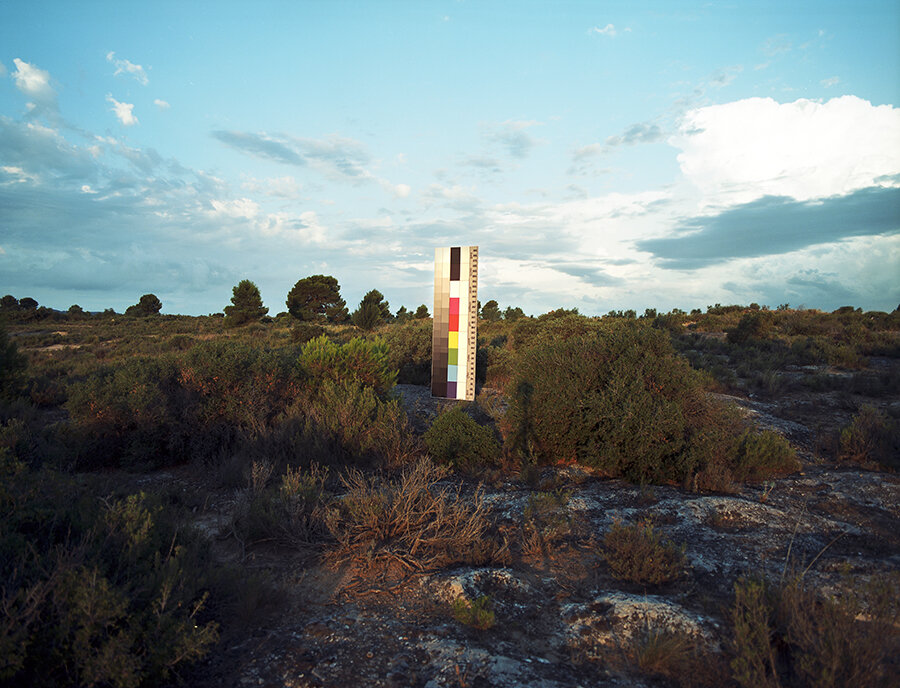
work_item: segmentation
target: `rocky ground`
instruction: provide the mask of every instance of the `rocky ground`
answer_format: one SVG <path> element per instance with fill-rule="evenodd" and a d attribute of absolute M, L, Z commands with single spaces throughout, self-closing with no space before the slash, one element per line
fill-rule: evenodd
<path fill-rule="evenodd" d="M 278 584 L 267 620 L 250 633 L 226 634 L 217 652 L 184 678 L 196 686 L 268 686 L 336 688 L 346 686 L 488 687 L 639 686 L 671 685 L 640 662 L 641 652 L 666 632 L 692 639 L 695 679 L 679 678 L 680 685 L 722 685 L 730 675 L 723 650 L 731 640 L 728 616 L 736 578 L 763 575 L 774 581 L 799 574 L 818 591 L 840 596 L 862 581 L 900 571 L 900 483 L 897 475 L 826 464 L 814 454 L 814 431 L 773 404 L 731 397 L 762 425 L 784 432 L 798 447 L 804 464 L 802 472 L 762 484 L 738 486 L 733 493 L 700 495 L 669 486 L 640 487 L 573 468 L 543 470 L 538 490 L 559 496 L 535 521 L 534 488 L 512 478 L 483 488 L 482 497 L 497 532 L 532 543 L 500 565 L 458 567 L 398 577 L 365 579 L 347 570 L 332 569 L 296 552 L 261 548 L 243 551 L 228 533 L 235 492 L 211 492 L 197 513 L 197 525 L 216 541 L 215 553 L 225 561 L 240 561 Z M 685 546 L 684 576 L 657 588 L 615 580 L 600 555 L 600 541 L 615 520 L 627 523 L 649 520 L 669 539 Z M 459 598 L 474 600 L 486 595 L 494 615 L 493 626 L 481 631 L 454 618 L 452 604 Z M 426 416 L 437 409 L 426 388 L 401 388 L 412 416 Z M 446 477 L 441 484 L 458 486 L 474 500 L 479 488 L 471 481 Z M 163 477 L 174 489 L 195 490 L 184 477 L 172 472 Z M 247 606 L 267 604 L 254 596 Z"/>

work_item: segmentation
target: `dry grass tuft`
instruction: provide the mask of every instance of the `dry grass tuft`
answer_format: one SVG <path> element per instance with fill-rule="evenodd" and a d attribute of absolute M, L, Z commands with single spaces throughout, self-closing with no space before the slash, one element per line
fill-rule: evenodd
<path fill-rule="evenodd" d="M 466 500 L 458 489 L 437 488 L 437 482 L 446 476 L 446 470 L 423 459 L 405 470 L 397 482 L 387 481 L 352 470 L 342 480 L 346 494 L 332 505 L 326 514 L 326 525 L 336 543 L 326 557 L 332 565 L 350 565 L 361 572 L 381 572 L 388 570 L 409 573 L 436 569 L 456 563 L 483 563 L 496 559 L 503 551 L 488 534 L 489 523 L 480 490 Z"/>

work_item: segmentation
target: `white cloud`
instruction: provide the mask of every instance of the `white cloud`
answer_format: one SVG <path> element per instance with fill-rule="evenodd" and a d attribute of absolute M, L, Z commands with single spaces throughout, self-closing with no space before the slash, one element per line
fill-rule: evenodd
<path fill-rule="evenodd" d="M 258 216 L 260 209 L 258 204 L 253 200 L 245 198 L 230 200 L 211 200 L 212 210 L 209 214 L 220 217 L 240 218 L 252 220 Z"/>
<path fill-rule="evenodd" d="M 286 176 L 261 179 L 250 177 L 241 184 L 241 188 L 252 193 L 262 193 L 269 196 L 288 199 L 299 199 L 301 194 L 302 185 L 292 176 Z"/>
<path fill-rule="evenodd" d="M 117 101 L 109 93 L 105 99 L 114 106 L 110 109 L 124 126 L 131 126 L 137 124 L 139 121 L 133 113 L 134 105 Z"/>
<path fill-rule="evenodd" d="M 128 60 L 115 58 L 115 53 L 111 51 L 106 56 L 107 61 L 113 63 L 116 68 L 114 74 L 116 76 L 123 74 L 130 75 L 141 84 L 146 86 L 149 82 L 149 80 L 144 69 L 141 65 L 132 63 Z"/>
<path fill-rule="evenodd" d="M 12 75 L 18 88 L 21 92 L 42 104 L 46 104 L 53 101 L 56 95 L 50 84 L 50 76 L 48 72 L 15 57 L 16 70 Z"/>
<path fill-rule="evenodd" d="M 836 76 L 831 77 L 827 78 L 820 81 L 820 84 L 825 87 L 831 87 L 836 85 L 840 82 L 840 78 Z"/>
<path fill-rule="evenodd" d="M 7 185 L 38 181 L 37 175 L 26 172 L 22 167 L 16 166 L 0 166 L 0 186 Z"/>
<path fill-rule="evenodd" d="M 154 103 L 158 108 L 162 110 L 166 110 L 170 108 L 170 104 L 166 101 L 159 99 L 154 99 Z"/>
<path fill-rule="evenodd" d="M 678 132 L 668 142 L 681 150 L 678 159 L 683 174 L 706 195 L 708 204 L 745 203 L 765 195 L 789 196 L 800 201 L 842 194 L 877 184 L 878 179 L 900 173 L 900 109 L 887 105 L 876 106 L 855 96 L 845 96 L 824 102 L 802 99 L 781 105 L 771 98 L 753 98 L 691 110 L 685 116 Z"/>
<path fill-rule="evenodd" d="M 614 37 L 618 34 L 615 27 L 612 23 L 608 23 L 605 27 L 601 28 L 597 25 L 589 30 L 589 34 L 594 35 L 605 35 L 610 37 Z"/>

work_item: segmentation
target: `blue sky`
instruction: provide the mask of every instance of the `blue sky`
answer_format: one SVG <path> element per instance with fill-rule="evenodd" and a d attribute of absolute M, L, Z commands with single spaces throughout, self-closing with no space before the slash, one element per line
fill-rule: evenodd
<path fill-rule="evenodd" d="M 480 296 L 536 314 L 558 307 L 577 307 L 584 313 L 753 302 L 830 309 L 846 304 L 893 311 L 900 293 L 900 4 L 887 2 L 187 2 L 29 2 L 0 4 L 0 292 L 32 297 L 48 307 L 122 310 L 148 291 L 160 297 L 167 313 L 201 314 L 222 311 L 240 279 L 254 280 L 272 314 L 284 310 L 285 295 L 299 278 L 320 273 L 335 275 L 351 308 L 373 287 L 383 292 L 393 307 L 431 305 L 433 248 L 448 245 L 480 245 Z"/>

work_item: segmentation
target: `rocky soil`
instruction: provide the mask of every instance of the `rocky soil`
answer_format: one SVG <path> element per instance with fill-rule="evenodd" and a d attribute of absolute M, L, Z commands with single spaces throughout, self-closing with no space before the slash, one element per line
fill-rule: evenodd
<path fill-rule="evenodd" d="M 228 532 L 236 492 L 211 491 L 196 514 L 198 527 L 214 539 L 216 556 L 262 573 L 279 587 L 265 622 L 248 632 L 226 634 L 217 652 L 183 678 L 195 686 L 266 686 L 339 688 L 346 686 L 487 687 L 656 686 L 670 683 L 635 665 L 636 650 L 661 633 L 677 632 L 696 641 L 698 685 L 715 685 L 729 676 L 724 650 L 730 638 L 728 615 L 736 578 L 764 575 L 773 581 L 799 574 L 822 593 L 840 595 L 871 577 L 900 572 L 900 479 L 897 475 L 826 464 L 814 456 L 812 429 L 779 413 L 777 405 L 732 398 L 763 425 L 781 431 L 798 446 L 804 465 L 803 472 L 763 484 L 739 486 L 731 494 L 697 494 L 668 486 L 641 487 L 596 476 L 577 468 L 544 469 L 537 489 L 513 478 L 484 487 L 483 498 L 498 533 L 532 543 L 500 565 L 459 567 L 392 578 L 362 578 L 345 570 L 333 570 L 297 552 L 269 549 L 242 550 Z M 600 541 L 614 521 L 635 522 L 650 519 L 661 533 L 685 547 L 685 572 L 679 580 L 655 588 L 615 580 L 600 555 Z M 455 620 L 452 610 L 454 599 L 488 597 L 496 619 L 492 627 L 481 631 Z M 543 526 L 529 530 L 527 513 L 535 489 L 560 495 L 559 507 L 544 514 Z M 401 389 L 414 420 L 437 411 L 426 387 Z M 171 489 L 196 490 L 187 478 L 171 472 L 160 479 L 171 483 Z M 474 497 L 478 488 L 471 480 L 445 478 Z M 254 598 L 247 605 L 267 604 Z"/>

